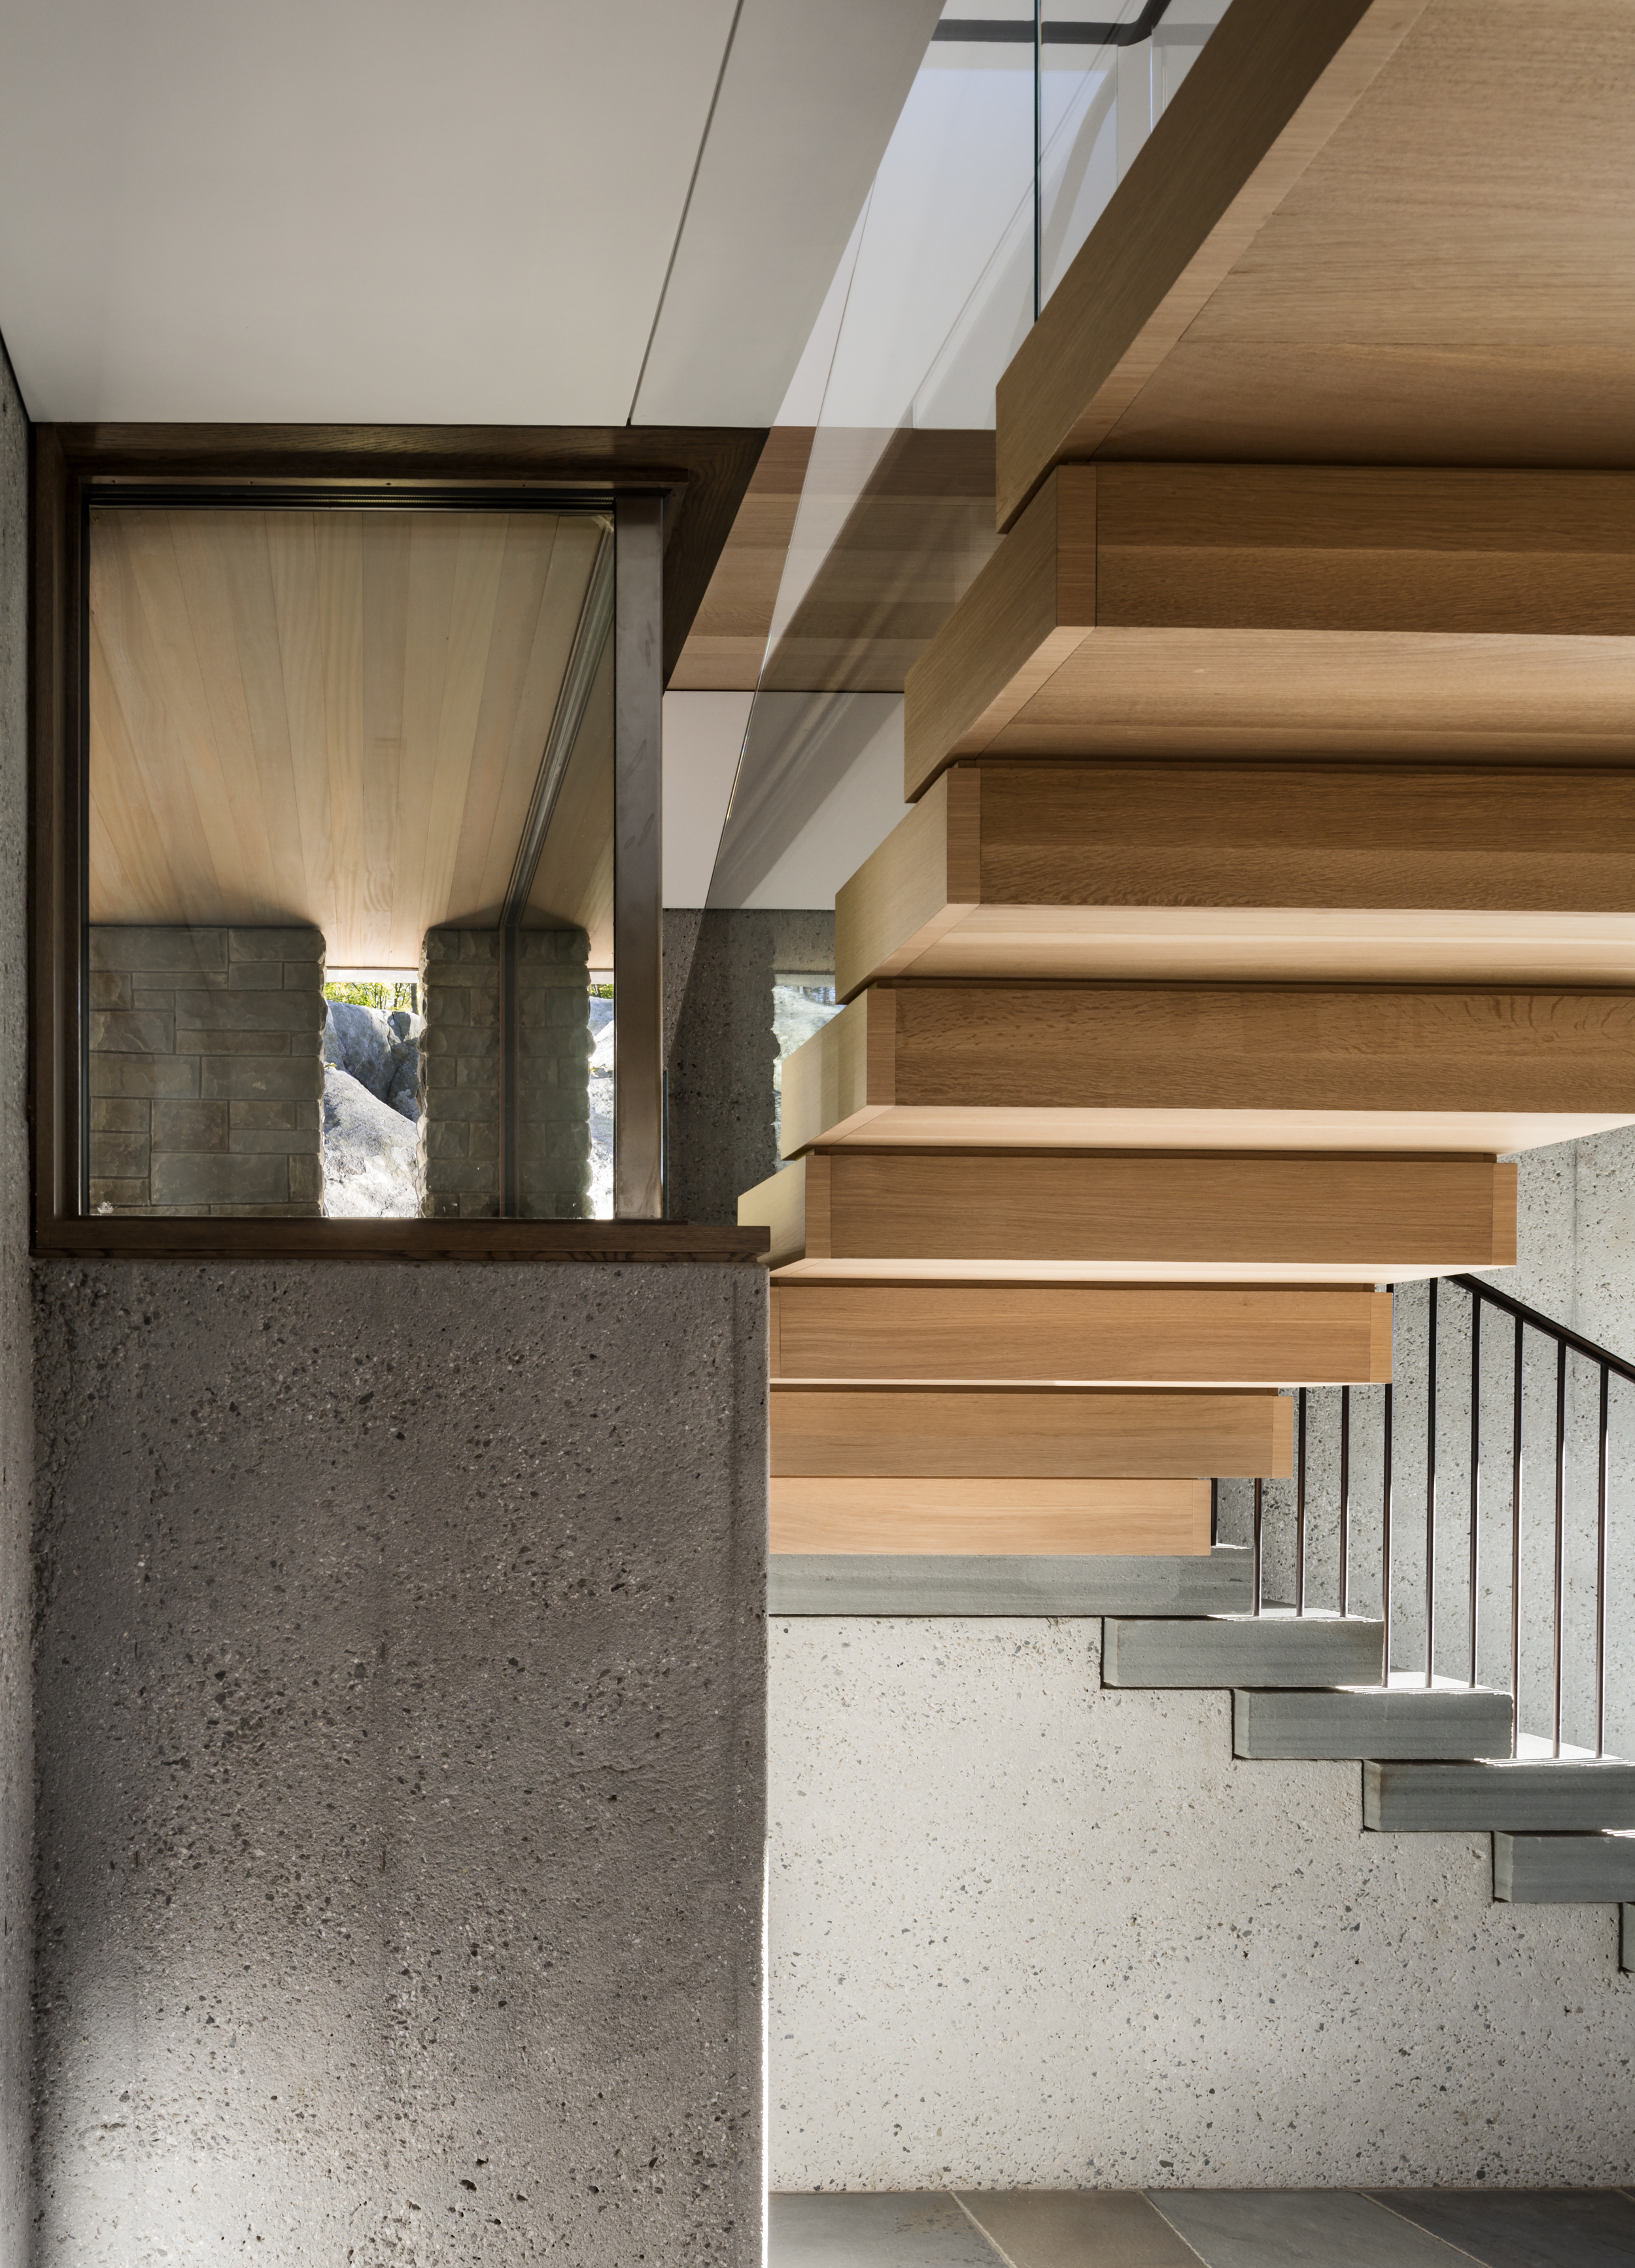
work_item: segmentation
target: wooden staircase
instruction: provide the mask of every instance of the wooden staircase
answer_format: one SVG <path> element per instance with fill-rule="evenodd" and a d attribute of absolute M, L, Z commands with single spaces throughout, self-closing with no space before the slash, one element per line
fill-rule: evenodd
<path fill-rule="evenodd" d="M 1290 1470 L 1278 1387 L 1389 1378 L 1389 1282 L 1514 1262 L 1516 1152 L 1635 1122 L 1635 294 L 1560 289 L 1573 257 L 1610 275 L 1602 228 L 1635 124 L 1635 22 L 1603 2 L 1502 37 L 1472 0 L 1235 0 L 998 388 L 998 549 L 905 680 L 905 820 L 839 894 L 836 985 L 849 1005 L 783 1067 L 783 1172 L 743 1197 L 739 1218 L 773 1229 L 774 1546 L 783 1552 L 1196 1554 L 1207 1477 Z M 1547 121 L 1551 195 L 1540 202 L 1540 134 L 1503 138 L 1509 111 Z"/>

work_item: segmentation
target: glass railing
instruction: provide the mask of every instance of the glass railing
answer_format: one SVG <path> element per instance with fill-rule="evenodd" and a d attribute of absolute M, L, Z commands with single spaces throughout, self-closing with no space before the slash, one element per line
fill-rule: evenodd
<path fill-rule="evenodd" d="M 746 903 L 831 798 L 845 801 L 845 822 L 822 828 L 835 873 L 818 857 L 805 902 L 818 902 L 876 845 L 903 809 L 883 784 L 901 724 L 893 722 L 905 675 L 993 551 L 994 387 L 1224 11 L 1228 0 L 1050 1 L 1048 14 L 1019 0 L 993 0 L 979 18 L 957 0 L 938 23 L 780 422 L 816 429 L 710 896 L 717 905 Z"/>

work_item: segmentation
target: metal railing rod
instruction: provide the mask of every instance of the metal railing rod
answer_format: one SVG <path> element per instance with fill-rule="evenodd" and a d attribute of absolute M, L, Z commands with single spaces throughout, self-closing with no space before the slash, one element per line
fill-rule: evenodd
<path fill-rule="evenodd" d="M 1512 1469 L 1512 1529 L 1510 1683 L 1513 1707 L 1512 1754 L 1518 1754 L 1519 1731 L 1520 1621 L 1523 1453 L 1524 1318 L 1518 1314 L 1514 1324 Z"/>
<path fill-rule="evenodd" d="M 1297 1617 L 1303 1617 L 1305 1609 L 1306 1563 L 1307 1491 L 1308 1389 L 1302 1387 L 1298 1391 L 1298 1447 L 1296 1494 L 1296 1539 L 1295 1609 Z"/>
<path fill-rule="evenodd" d="M 1609 1369 L 1604 1361 L 1600 1371 L 1597 1485 L 1596 1573 L 1595 1578 L 1595 1754 L 1598 1758 L 1605 1755 L 1605 1679 L 1607 1578 L 1607 1527 Z"/>
<path fill-rule="evenodd" d="M 1552 1613 L 1552 1755 L 1558 1759 L 1561 1749 L 1562 1652 L 1564 1595 L 1563 1589 L 1565 1480 L 1565 1385 L 1568 1347 L 1565 1342 L 1558 1343 L 1555 1465 L 1555 1535 Z"/>
<path fill-rule="evenodd" d="M 1635 1363 L 1627 1362 L 1539 1311 L 1499 1292 L 1482 1278 L 1468 1275 L 1455 1275 L 1447 1279 L 1541 1332 L 1557 1344 L 1582 1354 L 1597 1364 L 1604 1362 L 1611 1373 L 1635 1384 Z"/>
<path fill-rule="evenodd" d="M 1470 1441 L 1469 1589 L 1470 1602 L 1469 1685 L 1473 1690 L 1477 1683 L 1479 1581 L 1479 1484 L 1481 1446 L 1480 1300 L 1473 1300 L 1470 1314 Z"/>
<path fill-rule="evenodd" d="M 1351 1387 L 1345 1386 L 1341 1388 L 1338 1554 L 1338 1614 L 1345 1618 L 1348 1610 L 1349 1535 L 1351 1499 L 1350 1485 Z"/>
<path fill-rule="evenodd" d="M 1264 1482 L 1257 1477 L 1254 1484 L 1253 1514 L 1253 1612 L 1257 1616 L 1263 1612 L 1263 1506 Z"/>
<path fill-rule="evenodd" d="M 1437 1399 L 1439 1349 L 1438 1332 L 1438 1287 L 1435 1277 L 1428 1283 L 1425 1589 L 1426 1628 L 1426 1688 L 1433 1686 L 1435 1637 L 1436 1569 Z"/>

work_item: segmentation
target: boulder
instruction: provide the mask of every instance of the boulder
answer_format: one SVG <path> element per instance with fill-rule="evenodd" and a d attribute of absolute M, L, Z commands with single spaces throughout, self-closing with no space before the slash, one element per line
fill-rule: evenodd
<path fill-rule="evenodd" d="M 420 1212 L 417 1167 L 418 1136 L 415 1126 L 350 1074 L 326 1059 L 324 1078 L 323 1171 L 326 1214 L 331 1217 L 412 1218 Z"/>
<path fill-rule="evenodd" d="M 385 1012 L 350 1003 L 331 1001 L 327 1005 L 323 1048 L 324 1061 L 356 1080 L 378 1099 L 385 1100 L 398 1067 L 389 1020 Z"/>

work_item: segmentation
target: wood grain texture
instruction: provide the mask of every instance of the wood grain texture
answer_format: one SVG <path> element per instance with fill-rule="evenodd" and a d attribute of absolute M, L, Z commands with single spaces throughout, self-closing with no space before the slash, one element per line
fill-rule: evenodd
<path fill-rule="evenodd" d="M 951 765 L 837 896 L 837 987 L 846 998 L 876 977 L 1232 977 L 1621 984 L 1635 982 L 1635 768 L 1366 764 L 987 761 Z"/>
<path fill-rule="evenodd" d="M 758 683 L 813 439 L 813 428 L 774 427 L 768 435 L 669 682 L 669 689 L 752 689 Z"/>
<path fill-rule="evenodd" d="M 1235 0 L 999 383 L 996 514 L 1008 528 L 1054 463 L 1094 451 L 1371 86 L 1426 9 L 1419 0 Z"/>
<path fill-rule="evenodd" d="M 1277 1385 L 1382 1381 L 1390 1377 L 1390 1300 L 1360 1288 L 841 1285 L 796 1283 L 773 1285 L 772 1376 L 832 1381 Z"/>
<path fill-rule="evenodd" d="M 962 1272 L 999 1278 L 1380 1281 L 1515 1264 L 1517 1167 L 1479 1159 L 849 1150 L 810 1152 L 740 1202 L 739 1221 L 772 1226 L 771 1265 L 802 1279 L 862 1277 L 957 1279 Z"/>
<path fill-rule="evenodd" d="M 1625 466 L 1635 460 L 1635 317 L 1627 294 L 1606 287 L 1635 260 L 1635 215 L 1624 193 L 1624 156 L 1635 129 L 1635 25 L 1621 0 L 1590 0 L 1570 13 L 1509 6 L 1499 22 L 1478 0 L 1433 0 L 1378 77 L 1216 286 L 1099 446 L 1120 455 L 1448 465 Z M 1208 49 L 1183 93 L 1207 92 Z"/>
<path fill-rule="evenodd" d="M 93 513 L 90 538 L 90 919 L 101 923 L 312 923 L 324 933 L 332 964 L 417 968 L 426 930 L 451 922 L 495 920 L 512 869 L 605 526 L 598 517 L 533 513 L 128 511 Z M 559 806 L 567 835 L 543 883 L 554 917 L 596 928 L 605 962 L 611 944 L 612 798 L 596 785 L 611 776 L 611 707 L 583 739 L 588 788 L 567 782 Z"/>
<path fill-rule="evenodd" d="M 771 1393 L 771 1468 L 774 1476 L 1084 1479 L 1135 1475 L 1160 1478 L 1288 1476 L 1293 1471 L 1293 1403 L 1277 1392 L 1052 1388 L 818 1388 L 784 1384 Z"/>
<path fill-rule="evenodd" d="M 825 1143 L 913 1139 L 911 1124 L 923 1119 L 927 1141 L 986 1148 L 993 1139 L 1031 1145 L 1489 1150 L 1521 1146 L 1531 1121 L 1536 1140 L 1559 1139 L 1635 1118 L 1635 990 L 1381 986 L 898 983 L 871 986 L 784 1064 L 784 1154 Z M 1196 1123 L 1165 1140 L 1164 1122 L 1172 1114 Z M 1331 1123 L 1301 1140 L 1299 1123 L 1322 1117 Z M 1205 1132 L 1242 1116 L 1242 1133 Z"/>
<path fill-rule="evenodd" d="M 1210 1545 L 1210 1490 L 1208 1479 L 774 1479 L 771 1484 L 769 1549 L 774 1553 L 1008 1554 L 1025 1555 L 1199 1555 Z"/>
<path fill-rule="evenodd" d="M 905 688 L 905 795 L 913 801 L 942 766 L 963 755 L 1113 753 L 1162 746 L 1164 754 L 1335 751 L 1567 756 L 1598 762 L 1632 745 L 1615 688 L 1627 682 L 1635 642 L 1635 474 L 1331 467 L 1110 464 L 1056 469 L 930 646 Z"/>

